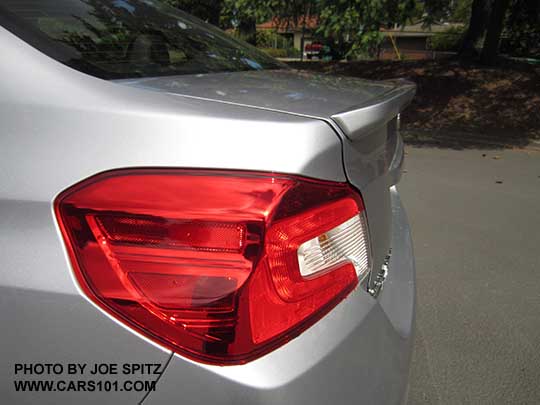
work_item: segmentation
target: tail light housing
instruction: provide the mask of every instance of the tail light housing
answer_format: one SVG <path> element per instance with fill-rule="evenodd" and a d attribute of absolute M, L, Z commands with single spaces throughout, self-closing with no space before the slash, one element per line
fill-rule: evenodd
<path fill-rule="evenodd" d="M 243 363 L 257 358 L 290 340 L 319 319 L 355 288 L 369 272 L 369 246 L 362 198 L 349 184 L 315 180 L 293 176 L 258 173 L 171 169 L 134 169 L 107 172 L 88 179 L 63 192 L 55 201 L 55 209 L 77 281 L 87 296 L 109 314 L 138 332 L 176 352 L 197 361 L 222 365 Z"/>

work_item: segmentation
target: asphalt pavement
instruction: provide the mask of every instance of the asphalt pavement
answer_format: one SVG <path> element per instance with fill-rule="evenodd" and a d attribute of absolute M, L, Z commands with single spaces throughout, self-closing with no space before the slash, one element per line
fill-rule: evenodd
<path fill-rule="evenodd" d="M 408 147 L 404 175 L 398 188 L 408 213 L 413 235 L 417 267 L 417 329 L 408 404 L 540 404 L 540 152 L 532 150 L 456 150 Z"/>

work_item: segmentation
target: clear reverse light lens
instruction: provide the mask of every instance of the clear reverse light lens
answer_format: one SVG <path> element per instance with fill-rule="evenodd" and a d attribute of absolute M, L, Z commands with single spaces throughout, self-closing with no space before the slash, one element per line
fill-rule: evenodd
<path fill-rule="evenodd" d="M 298 259 L 300 272 L 303 277 L 310 277 L 322 271 L 326 271 L 337 265 L 348 262 L 354 265 L 359 281 L 362 281 L 369 272 L 369 251 L 368 240 L 366 232 L 367 227 L 364 214 L 363 212 L 349 219 L 333 229 L 318 236 L 302 244 L 298 250 Z"/>

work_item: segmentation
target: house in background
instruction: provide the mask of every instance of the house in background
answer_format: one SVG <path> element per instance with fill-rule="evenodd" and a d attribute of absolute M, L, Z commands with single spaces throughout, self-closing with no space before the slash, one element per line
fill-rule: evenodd
<path fill-rule="evenodd" d="M 398 52 L 400 57 L 410 59 L 421 59 L 433 57 L 433 53 L 430 48 L 429 43 L 429 39 L 436 34 L 447 30 L 454 27 L 463 27 L 462 23 L 447 23 L 433 24 L 429 27 L 424 27 L 422 22 L 403 26 L 397 26 L 391 29 L 381 28 L 380 31 L 385 37 L 381 45 L 379 58 L 384 59 L 398 59 Z M 256 26 L 258 31 L 266 30 L 274 32 L 288 40 L 296 50 L 301 50 L 302 34 L 304 32 L 304 50 L 306 45 L 316 41 L 315 33 L 318 27 L 318 16 L 308 16 L 307 18 L 301 17 L 296 25 L 291 21 L 286 21 L 275 18 Z"/>
<path fill-rule="evenodd" d="M 286 38 L 293 46 L 297 50 L 301 50 L 302 34 L 304 31 L 304 46 L 313 42 L 315 32 L 318 27 L 318 16 L 301 16 L 296 24 L 292 21 L 288 20 L 281 20 L 278 18 L 274 18 L 266 22 L 257 25 L 256 30 L 261 31 L 268 30 Z"/>
<path fill-rule="evenodd" d="M 398 59 L 397 51 L 403 57 L 409 59 L 424 59 L 433 57 L 433 52 L 430 48 L 430 38 L 438 33 L 442 33 L 454 27 L 463 27 L 463 23 L 435 23 L 428 27 L 424 27 L 422 21 L 414 24 L 402 26 L 397 26 L 391 29 L 381 28 L 380 30 L 383 34 L 385 38 L 381 45 L 379 59 Z"/>

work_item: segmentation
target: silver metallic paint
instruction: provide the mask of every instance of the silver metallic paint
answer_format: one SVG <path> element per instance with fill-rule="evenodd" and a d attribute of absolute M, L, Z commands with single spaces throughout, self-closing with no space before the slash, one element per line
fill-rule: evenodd
<path fill-rule="evenodd" d="M 344 169 L 350 182 L 362 192 L 367 211 L 372 244 L 373 268 L 380 268 L 388 251 L 390 234 L 390 219 L 389 186 L 396 184 L 400 177 L 403 159 L 403 144 L 397 130 L 394 118 L 411 100 L 415 91 L 415 85 L 406 81 L 372 82 L 355 78 L 318 75 L 312 73 L 288 69 L 284 70 L 189 75 L 118 81 L 129 86 L 193 99 L 218 102 L 225 106 L 234 105 L 275 112 L 286 112 L 303 117 L 311 117 L 327 122 L 342 139 Z"/>
<path fill-rule="evenodd" d="M 144 403 L 149 405 L 177 403 L 188 404 L 343 404 L 347 403 L 398 404 L 403 402 L 407 384 L 414 332 L 415 302 L 415 268 L 408 222 L 397 192 L 394 188 L 391 194 L 394 230 L 392 241 L 392 254 L 387 281 L 377 301 L 366 291 L 358 288 L 320 321 L 287 344 L 259 359 L 245 365 L 228 367 L 200 366 L 175 355 L 163 377 L 159 382 L 157 391 L 150 394 Z"/>
<path fill-rule="evenodd" d="M 321 118 L 348 110 L 353 106 L 368 104 L 373 100 L 395 89 L 395 85 L 353 78 L 322 75 L 289 69 L 282 70 L 270 70 L 205 74 L 121 80 L 119 82 L 135 87 L 157 90 L 157 91 L 219 101 L 225 103 L 249 106 L 304 116 Z"/>
<path fill-rule="evenodd" d="M 398 403 L 405 391 L 411 348 L 414 313 L 414 267 L 408 226 L 396 192 L 388 192 L 402 165 L 402 148 L 388 151 L 387 132 L 383 127 L 351 142 L 332 121 L 309 118 L 321 108 L 334 113 L 339 111 L 338 99 L 345 107 L 375 98 L 389 89 L 389 85 L 365 84 L 343 97 L 344 87 L 322 81 L 299 100 L 293 99 L 290 90 L 270 82 L 268 90 L 253 88 L 250 98 L 279 103 L 269 95 L 283 92 L 279 105 L 247 108 L 240 103 L 189 95 L 170 94 L 139 88 L 103 81 L 72 70 L 43 55 L 0 27 L 0 45 L 4 58 L 0 66 L 0 226 L 0 296 L 1 302 L 0 323 L 14 327 L 2 332 L 1 356 L 5 364 L 24 361 L 69 361 L 158 362 L 165 364 L 170 354 L 123 327 L 87 302 L 74 283 L 52 210 L 52 202 L 57 194 L 72 184 L 101 171 L 126 167 L 193 167 L 283 172 L 336 181 L 349 180 L 361 190 L 366 204 L 374 253 L 379 257 L 392 243 L 393 253 L 388 280 L 378 302 L 359 288 L 312 328 L 283 347 L 247 365 L 228 367 L 203 366 L 176 355 L 159 383 L 158 391 L 148 396 L 144 403 L 175 401 L 185 403 L 325 403 L 330 400 L 357 401 L 360 394 L 367 402 Z M 15 401 L 9 368 L 1 371 L 0 393 Z M 106 400 L 93 394 L 72 396 L 79 404 Z M 142 399 L 141 395 L 116 395 L 114 403 L 127 403 Z M 61 397 L 50 394 L 40 397 L 40 402 L 57 403 Z M 288 76 L 287 83 L 293 83 L 302 92 L 302 77 Z M 17 394 L 16 401 L 32 403 L 37 396 Z M 266 71 L 251 81 L 264 87 Z M 209 90 L 216 77 L 206 75 Z M 306 109 L 299 113 L 294 109 L 303 104 Z"/>

